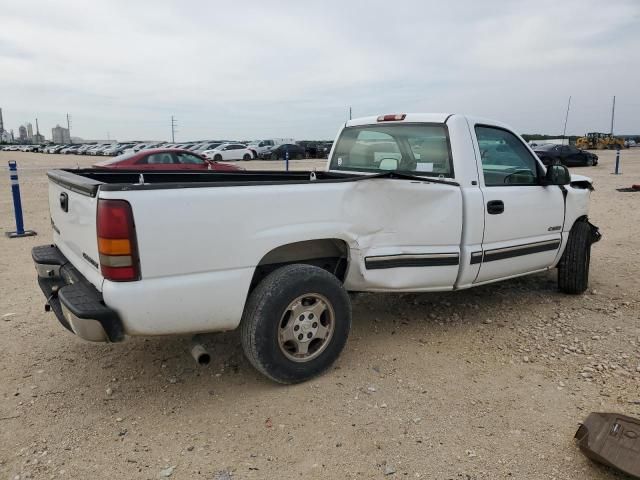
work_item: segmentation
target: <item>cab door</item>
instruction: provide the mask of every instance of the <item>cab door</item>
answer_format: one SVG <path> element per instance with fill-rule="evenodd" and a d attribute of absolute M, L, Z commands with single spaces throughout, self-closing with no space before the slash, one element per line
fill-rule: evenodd
<path fill-rule="evenodd" d="M 564 219 L 564 203 L 563 192 L 559 186 L 543 186 L 541 181 L 544 171 L 539 161 L 518 136 L 503 128 L 476 124 L 474 130 L 482 169 L 481 188 L 484 199 L 485 228 L 481 252 L 472 253 L 471 263 L 482 263 L 475 283 L 495 280 L 549 268 L 554 262 L 561 244 L 561 235 Z"/>

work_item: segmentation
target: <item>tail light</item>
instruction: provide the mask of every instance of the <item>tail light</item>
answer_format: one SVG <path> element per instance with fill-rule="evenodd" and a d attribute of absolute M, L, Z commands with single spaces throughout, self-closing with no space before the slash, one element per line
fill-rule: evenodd
<path fill-rule="evenodd" d="M 392 121 L 401 121 L 405 119 L 406 118 L 406 114 L 389 114 L 385 115 L 381 115 L 377 117 L 377 121 L 379 122 Z"/>
<path fill-rule="evenodd" d="M 116 281 L 134 281 L 140 279 L 140 269 L 135 229 L 131 207 L 127 201 L 121 200 L 111 200 L 99 199 L 97 210 L 97 227 L 98 247 L 101 271 L 105 279 Z"/>

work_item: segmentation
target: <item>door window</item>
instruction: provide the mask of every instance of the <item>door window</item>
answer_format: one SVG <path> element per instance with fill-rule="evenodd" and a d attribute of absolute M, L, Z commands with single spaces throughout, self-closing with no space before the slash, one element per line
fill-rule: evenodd
<path fill-rule="evenodd" d="M 199 165 L 204 163 L 204 161 L 200 158 L 194 155 L 190 154 L 182 153 L 178 153 L 177 155 L 178 159 L 178 162 L 182 164 L 197 164 Z"/>
<path fill-rule="evenodd" d="M 169 153 L 158 153 L 152 154 L 147 156 L 138 162 L 138 164 L 170 164 L 174 163 L 173 156 Z"/>
<path fill-rule="evenodd" d="M 485 186 L 523 185 L 538 185 L 538 162 L 524 145 L 513 133 L 499 128 L 482 126 L 476 126 L 475 129 L 481 156 Z"/>

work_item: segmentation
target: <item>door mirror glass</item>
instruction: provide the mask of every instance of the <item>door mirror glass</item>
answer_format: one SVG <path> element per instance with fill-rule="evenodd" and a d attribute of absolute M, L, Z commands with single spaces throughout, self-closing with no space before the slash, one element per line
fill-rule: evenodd
<path fill-rule="evenodd" d="M 554 164 L 547 167 L 546 177 L 545 175 L 546 184 L 551 185 L 566 185 L 570 183 L 571 179 L 570 173 L 567 167 L 563 165 L 559 164 Z"/>
<path fill-rule="evenodd" d="M 391 171 L 397 170 L 398 166 L 398 160 L 393 158 L 383 158 L 380 162 L 378 167 L 380 170 Z"/>

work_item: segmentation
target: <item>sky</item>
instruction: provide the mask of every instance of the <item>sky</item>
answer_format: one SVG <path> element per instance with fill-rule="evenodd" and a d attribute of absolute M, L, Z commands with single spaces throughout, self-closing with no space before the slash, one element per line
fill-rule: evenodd
<path fill-rule="evenodd" d="M 501 120 L 521 133 L 562 134 L 568 98 L 572 97 L 566 134 L 609 130 L 612 98 L 616 94 L 616 133 L 640 133 L 640 0 L 525 0 L 398 0 L 210 1 L 58 0 L 54 2 L 0 0 L 0 102 L 7 130 L 38 118 L 41 132 L 50 139 L 52 126 L 66 124 L 66 113 L 70 113 L 72 135 L 87 139 L 170 140 L 172 114 L 177 122 L 176 140 L 288 137 L 299 139 L 332 139 L 352 108 L 354 117 L 387 113 L 418 112 L 464 113 Z"/>

